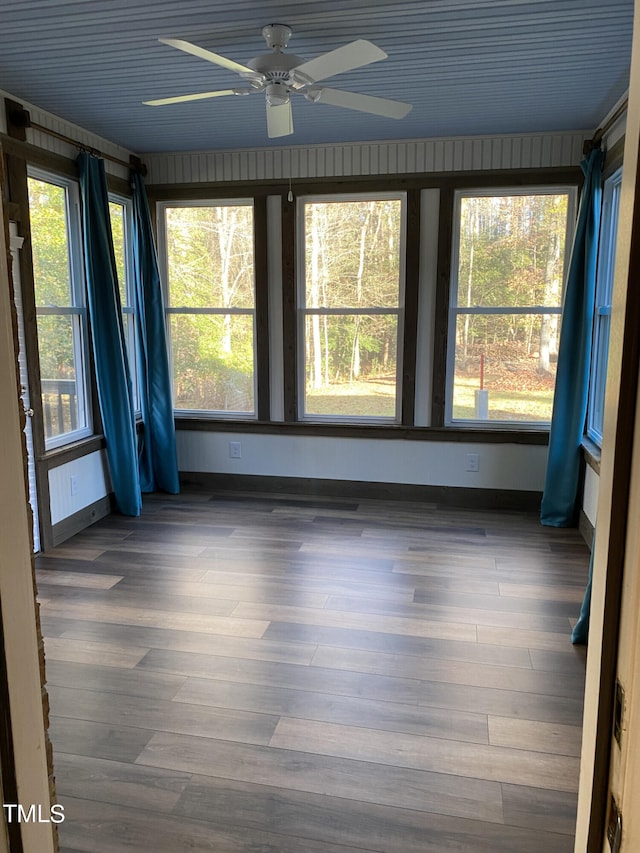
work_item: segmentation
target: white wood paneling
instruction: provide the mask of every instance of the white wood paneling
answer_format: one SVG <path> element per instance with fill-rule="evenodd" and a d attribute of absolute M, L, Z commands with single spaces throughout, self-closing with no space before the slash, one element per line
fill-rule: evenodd
<path fill-rule="evenodd" d="M 596 524 L 599 484 L 599 476 L 590 466 L 586 466 L 585 477 L 583 501 L 583 511 L 594 528 Z"/>
<path fill-rule="evenodd" d="M 181 471 L 324 479 L 525 491 L 542 491 L 547 452 L 547 446 L 514 444 L 469 444 L 449 442 L 342 438 L 202 432 L 179 430 L 177 434 L 178 464 Z M 469 451 L 478 454 L 480 459 L 479 472 L 466 472 L 466 455 Z M 240 441 L 242 449 L 242 458 L 229 458 L 229 441 Z"/>
<path fill-rule="evenodd" d="M 581 160 L 583 141 L 592 134 L 591 130 L 565 133 L 413 140 L 390 142 L 283 148 L 268 150 L 263 149 L 220 152 L 146 154 L 143 159 L 148 169 L 147 184 L 190 184 L 240 181 L 288 180 L 373 175 L 384 175 L 562 167 L 575 166 Z"/>
<path fill-rule="evenodd" d="M 27 141 L 49 152 L 74 159 L 83 147 L 100 151 L 102 153 L 127 162 L 132 152 L 78 126 L 49 113 L 32 104 L 25 102 L 6 92 L 0 90 L 0 97 L 7 97 L 20 103 L 29 113 L 32 122 L 74 140 L 78 145 L 70 144 L 35 128 L 27 128 Z M 105 170 L 112 175 L 128 180 L 129 172 L 127 168 L 107 159 L 105 163 Z M 6 120 L 2 109 L 1 130 L 6 133 Z"/>
<path fill-rule="evenodd" d="M 55 524 L 105 497 L 109 492 L 106 457 L 101 450 L 64 464 L 49 471 L 49 484 L 51 499 L 51 524 Z"/>

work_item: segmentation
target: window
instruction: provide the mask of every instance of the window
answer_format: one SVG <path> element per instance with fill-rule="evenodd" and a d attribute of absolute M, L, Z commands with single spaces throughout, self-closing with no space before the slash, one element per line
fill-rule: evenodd
<path fill-rule="evenodd" d="M 597 445 L 601 447 L 603 423 L 605 388 L 608 357 L 611 309 L 620 195 L 623 169 L 619 169 L 605 182 L 603 198 L 595 300 L 593 341 L 588 410 L 587 415 L 587 434 Z"/>
<path fill-rule="evenodd" d="M 397 420 L 400 402 L 398 390 L 400 333 L 402 313 L 405 203 L 403 195 L 382 195 L 350 197 L 319 197 L 300 199 L 299 223 L 304 251 L 300 273 L 299 316 L 301 417 L 314 420 Z"/>
<path fill-rule="evenodd" d="M 167 296 L 170 354 L 173 378 L 174 409 L 186 411 L 249 416 L 255 416 L 255 308 L 253 208 L 250 201 L 234 201 L 170 206 L 163 206 Z"/>
<path fill-rule="evenodd" d="M 47 449 L 52 448 L 91 434 L 91 421 L 89 405 L 87 360 L 87 318 L 82 271 L 78 187 L 73 181 L 32 172 L 28 182 L 36 311 L 45 441 Z"/>
<path fill-rule="evenodd" d="M 109 209 L 122 314 L 125 343 L 132 385 L 134 409 L 140 411 L 137 341 L 137 322 L 136 301 L 134 289 L 132 249 L 131 245 L 132 221 L 132 200 L 109 195 Z"/>
<path fill-rule="evenodd" d="M 452 268 L 447 376 L 447 424 L 470 422 L 498 425 L 521 424 L 548 426 L 551 419 L 560 328 L 568 223 L 573 220 L 574 191 L 567 187 L 529 191 L 459 193 L 456 202 L 456 229 Z"/>

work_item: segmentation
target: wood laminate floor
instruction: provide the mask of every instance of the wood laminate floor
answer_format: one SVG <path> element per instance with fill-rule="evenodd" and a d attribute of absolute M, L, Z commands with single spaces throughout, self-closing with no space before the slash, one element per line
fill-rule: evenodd
<path fill-rule="evenodd" d="M 177 497 L 146 497 L 141 519 L 110 516 L 36 561 L 45 645 L 58 802 L 64 804 L 66 821 L 58 827 L 62 853 L 415 853 L 572 853 L 579 765 L 585 655 L 569 642 L 587 577 L 588 552 L 577 531 L 543 528 L 532 514 L 443 509 L 427 504 L 187 492 Z"/>

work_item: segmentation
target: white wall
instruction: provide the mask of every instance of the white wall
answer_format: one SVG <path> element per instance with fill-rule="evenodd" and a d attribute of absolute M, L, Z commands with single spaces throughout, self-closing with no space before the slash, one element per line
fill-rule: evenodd
<path fill-rule="evenodd" d="M 333 438 L 329 437 L 223 433 L 179 430 L 177 436 L 178 458 L 180 471 L 326 479 L 494 489 L 542 491 L 547 451 L 546 446 L 506 444 L 452 443 L 433 441 Z M 479 472 L 472 473 L 466 471 L 468 453 L 479 454 Z M 241 442 L 241 458 L 230 458 L 229 441 Z"/>
<path fill-rule="evenodd" d="M 49 471 L 51 521 L 53 525 L 91 505 L 109 494 L 109 483 L 107 462 L 103 451 L 97 451 L 88 455 L 66 463 Z"/>
<path fill-rule="evenodd" d="M 599 475 L 587 464 L 585 475 L 583 502 L 583 511 L 593 527 L 595 527 L 596 521 L 599 486 Z"/>

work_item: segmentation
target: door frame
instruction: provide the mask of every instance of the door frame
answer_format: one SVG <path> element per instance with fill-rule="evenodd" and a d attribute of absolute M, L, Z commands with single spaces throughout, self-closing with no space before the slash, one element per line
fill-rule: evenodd
<path fill-rule="evenodd" d="M 39 647 L 36 611 L 34 569 L 25 479 L 25 450 L 16 360 L 15 333 L 6 227 L 0 227 L 0 400 L 0 470 L 4 471 L 0 483 L 0 611 L 2 616 L 16 785 L 22 805 L 40 804 L 48 813 L 51 801 L 45 714 L 43 703 L 43 658 Z M 55 853 L 54 824 L 22 822 L 20 828 L 24 853 Z M 0 197 L 0 212 L 4 218 L 4 199 Z M 0 167 L 3 160 L 0 146 Z"/>
<path fill-rule="evenodd" d="M 609 778 L 620 629 L 620 609 L 625 567 L 627 530 L 637 523 L 630 500 L 640 356 L 640 343 L 637 324 L 640 313 L 640 217 L 640 0 L 636 0 L 630 81 L 612 308 L 596 532 L 594 550 L 591 612 L 588 645 L 583 732 L 575 845 L 575 853 L 600 853 L 607 848 L 606 826 L 609 797 Z"/>

